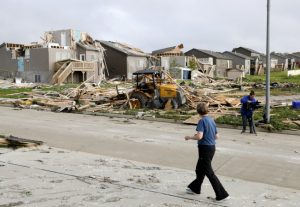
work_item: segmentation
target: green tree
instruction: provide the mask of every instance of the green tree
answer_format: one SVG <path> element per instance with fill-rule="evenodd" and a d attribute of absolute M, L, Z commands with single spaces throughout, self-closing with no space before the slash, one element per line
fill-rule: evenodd
<path fill-rule="evenodd" d="M 193 70 L 197 69 L 197 63 L 195 58 L 191 58 L 193 59 L 189 59 L 188 66 L 189 68 Z"/>

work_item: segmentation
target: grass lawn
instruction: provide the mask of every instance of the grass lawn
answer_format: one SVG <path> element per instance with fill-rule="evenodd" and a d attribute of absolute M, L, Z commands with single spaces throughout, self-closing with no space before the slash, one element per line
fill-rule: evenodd
<path fill-rule="evenodd" d="M 300 75 L 296 76 L 287 76 L 287 71 L 284 71 L 280 72 L 271 72 L 270 76 L 270 82 L 273 83 L 271 82 L 287 83 L 291 83 L 295 84 L 300 85 Z M 249 82 L 261 83 L 265 83 L 266 77 L 265 75 L 246 75 L 246 77 L 244 80 L 244 81 Z"/>
<path fill-rule="evenodd" d="M 27 96 L 22 93 L 31 92 L 32 92 L 33 89 L 32 88 L 15 88 L 1 89 L 0 87 L 0 98 L 26 98 Z M 65 84 L 63 85 L 52 85 L 54 86 L 48 85 L 42 85 L 41 88 L 37 89 L 35 89 L 33 90 L 48 91 L 55 91 L 59 93 L 66 89 L 71 88 L 75 88 L 79 85 L 77 84 Z"/>
<path fill-rule="evenodd" d="M 271 88 L 270 91 L 270 95 L 273 96 L 284 96 L 295 95 L 299 95 L 300 93 L 300 86 L 296 87 L 288 88 Z M 267 91 L 263 88 L 256 88 L 258 89 L 254 89 L 256 96 L 265 96 L 266 92 Z"/>
<path fill-rule="evenodd" d="M 292 129 L 296 129 L 300 130 L 300 126 L 286 123 L 283 122 L 287 120 L 299 121 L 300 119 L 300 110 L 296 110 L 291 108 L 292 107 L 281 107 L 279 108 L 275 108 L 271 109 L 271 113 L 270 122 L 274 129 L 279 131 L 284 130 Z M 222 124 L 227 124 L 237 126 L 242 126 L 242 120 L 241 116 L 237 116 L 227 115 L 226 116 L 222 116 L 216 119 L 216 122 Z M 262 120 L 263 110 L 264 109 L 259 109 L 255 111 L 254 116 L 254 120 L 257 121 Z"/>
<path fill-rule="evenodd" d="M 271 76 L 270 81 L 272 83 L 276 82 L 279 83 L 291 83 L 296 85 L 292 87 L 271 88 L 270 92 L 271 96 L 290 95 L 296 95 L 300 94 L 300 75 L 296 76 L 287 76 L 287 71 L 283 71 L 281 72 L 271 72 Z M 265 75 L 246 75 L 246 78 L 243 80 L 246 82 L 250 82 L 260 84 L 265 84 L 265 79 L 266 79 Z M 264 96 L 265 94 L 265 88 L 259 88 L 255 89 L 256 96 Z"/>
<path fill-rule="evenodd" d="M 7 89 L 0 89 L 0 98 L 23 98 L 27 96 L 23 94 L 21 93 L 30 92 L 32 91 L 32 88 L 16 88 L 12 89 L 11 88 Z"/>

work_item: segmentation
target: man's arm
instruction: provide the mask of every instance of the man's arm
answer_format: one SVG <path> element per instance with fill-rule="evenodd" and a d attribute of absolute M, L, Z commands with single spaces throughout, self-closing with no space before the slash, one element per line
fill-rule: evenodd
<path fill-rule="evenodd" d="M 219 139 L 220 137 L 218 133 L 215 134 L 215 139 Z"/>
<path fill-rule="evenodd" d="M 203 132 L 198 132 L 193 136 L 185 136 L 185 140 L 201 140 L 203 137 Z"/>
<path fill-rule="evenodd" d="M 248 102 L 248 98 L 249 97 L 245 96 L 239 101 L 243 104 L 244 104 Z"/>

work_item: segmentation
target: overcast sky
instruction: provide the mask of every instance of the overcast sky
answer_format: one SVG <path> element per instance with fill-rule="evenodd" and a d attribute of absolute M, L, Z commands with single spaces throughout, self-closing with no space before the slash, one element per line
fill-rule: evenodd
<path fill-rule="evenodd" d="M 194 48 L 214 50 L 222 52 L 240 46 L 248 47 L 265 53 L 266 31 L 266 10 L 267 0 L 52 0 L 48 1 L 38 0 L 1 0 L 0 9 L 1 28 L 0 33 L 0 42 L 30 43 L 36 41 L 40 41 L 44 31 L 64 29 L 74 29 L 89 33 L 94 39 L 115 41 L 128 43 L 147 52 L 184 43 L 184 51 Z M 300 0 L 271 0 L 271 51 L 284 52 L 291 52 L 300 51 Z"/>

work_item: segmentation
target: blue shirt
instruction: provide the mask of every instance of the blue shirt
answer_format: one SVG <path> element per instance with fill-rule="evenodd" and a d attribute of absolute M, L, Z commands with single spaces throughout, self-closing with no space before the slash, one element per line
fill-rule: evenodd
<path fill-rule="evenodd" d="M 217 133 L 217 129 L 216 125 L 214 121 L 211 117 L 207 116 L 203 116 L 201 120 L 200 119 L 197 125 L 196 131 L 198 132 L 202 132 L 203 134 L 203 135 L 202 139 L 198 141 L 198 145 L 215 145 L 215 136 Z"/>
<path fill-rule="evenodd" d="M 244 96 L 241 100 L 242 107 L 241 108 L 241 114 L 244 116 L 252 116 L 254 109 L 253 107 L 249 107 L 249 102 L 252 103 L 254 103 L 258 101 L 255 98 L 251 99 L 249 95 L 246 96 Z"/>

